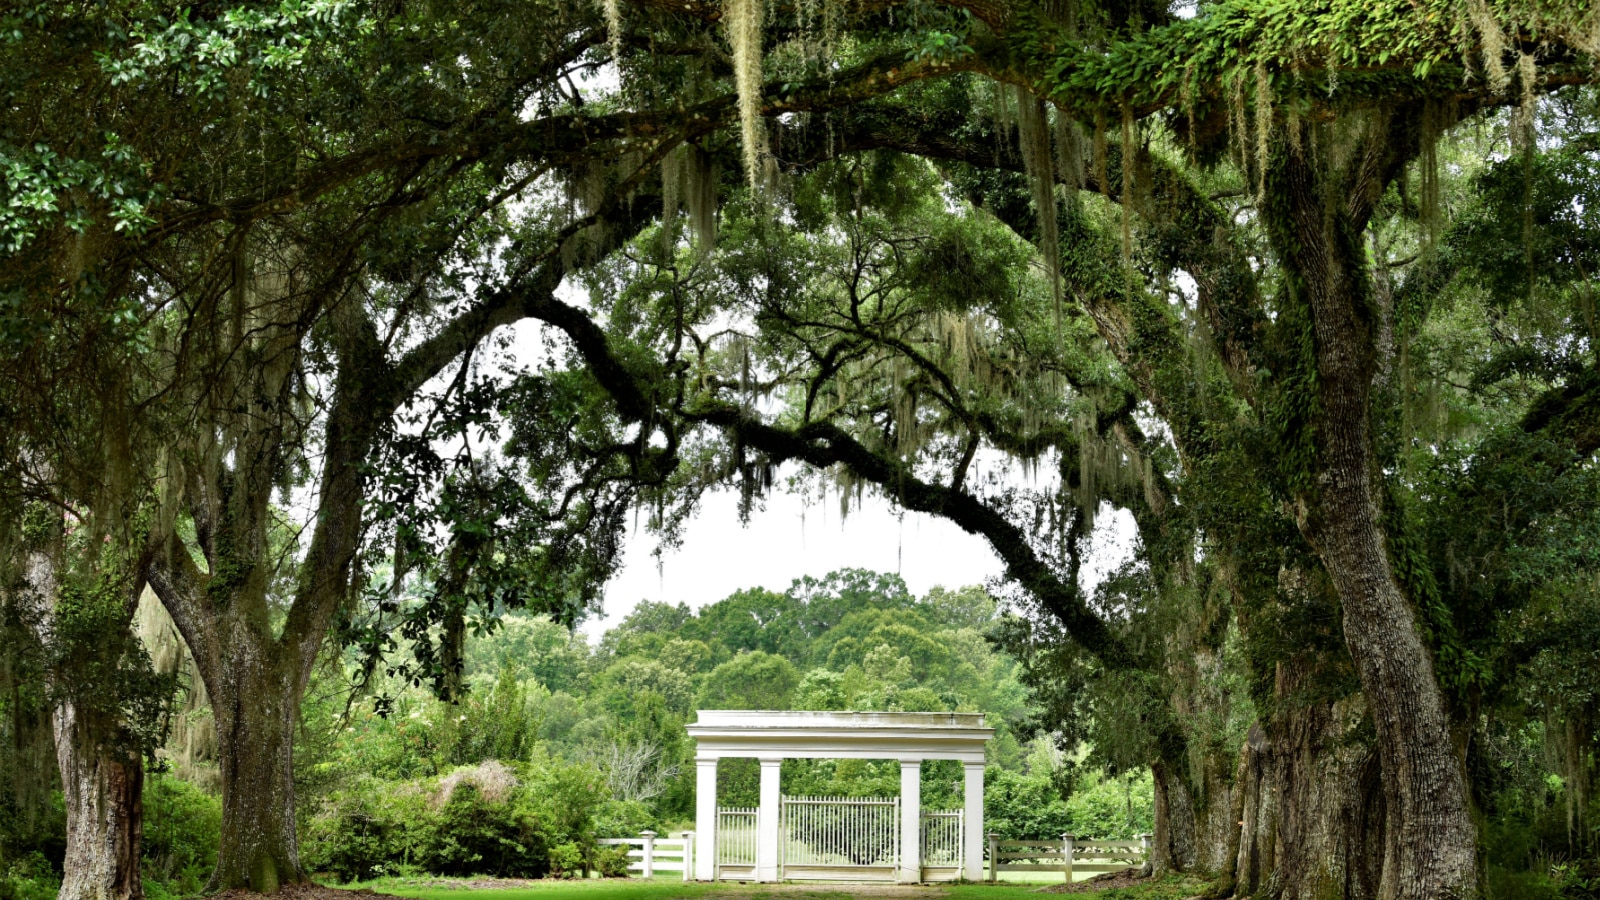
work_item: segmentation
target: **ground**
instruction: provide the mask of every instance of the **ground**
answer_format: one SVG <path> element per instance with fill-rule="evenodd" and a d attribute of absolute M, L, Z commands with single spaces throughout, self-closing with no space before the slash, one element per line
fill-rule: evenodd
<path fill-rule="evenodd" d="M 416 900 L 681 900 L 715 896 L 716 900 L 753 900 L 770 896 L 775 900 L 847 900 L 856 896 L 890 900 L 1020 900 L 1043 893 L 1094 893 L 1097 900 L 1188 900 L 1204 893 L 1206 883 L 1186 878 L 1144 879 L 1118 874 L 1067 885 L 1039 883 L 978 883 L 914 886 L 875 884 L 694 884 L 672 879 L 631 879 L 575 881 L 546 880 L 534 881 L 491 879 L 457 880 L 429 878 L 409 879 L 385 879 L 345 891 L 311 886 L 286 889 L 280 900 L 363 900 L 386 900 L 385 895 Z M 248 900 L 221 895 L 211 900 Z"/>

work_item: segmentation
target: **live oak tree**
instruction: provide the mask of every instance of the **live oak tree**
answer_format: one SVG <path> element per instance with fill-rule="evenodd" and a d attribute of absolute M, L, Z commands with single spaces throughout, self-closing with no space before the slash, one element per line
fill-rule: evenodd
<path fill-rule="evenodd" d="M 396 412 L 447 366 L 467 371 L 464 357 L 497 326 L 526 317 L 570 269 L 614 240 L 595 224 L 627 227 L 629 195 L 651 168 L 591 173 L 593 159 L 614 158 L 627 139 L 659 128 L 662 114 L 615 114 L 593 121 L 570 84 L 600 40 L 592 10 L 552 7 L 552 16 L 528 18 L 523 7 L 476 10 L 477 25 L 504 18 L 506 43 L 493 46 L 448 20 L 327 3 L 317 7 L 245 7 L 171 19 L 149 10 L 40 9 L 20 20 L 10 47 L 19 100 L 8 136 L 17 160 L 6 240 L 37 257 L 10 280 L 19 291 L 69 265 L 65 293 L 89 304 L 109 302 L 81 285 L 110 285 L 110 311 L 127 316 L 164 375 L 147 386 L 112 385 L 113 399 L 143 415 L 170 414 L 174 425 L 128 481 L 156 495 L 136 574 L 156 588 L 195 659 L 217 717 L 225 810 L 221 857 L 212 885 L 270 889 L 303 878 L 295 849 L 290 738 L 307 676 L 340 607 L 357 592 L 367 472 Z M 273 500 L 308 491 L 315 511 L 301 547 L 284 557 L 270 532 L 285 525 Z M 504 201 L 549 188 L 553 169 L 570 185 L 508 228 L 501 214 Z M 477 251 L 507 234 L 519 252 L 500 283 L 488 283 Z M 48 319 L 48 305 L 30 302 L 9 322 L 22 336 Z M 654 450 L 640 440 L 609 453 L 647 467 Z M 704 122 L 731 109 L 733 96 L 711 93 Z M 92 122 L 126 123 L 121 133 L 84 129 Z M 360 85 L 361 103 L 344 101 Z"/>
<path fill-rule="evenodd" d="M 165 706 L 173 691 L 170 679 L 159 677 L 129 628 L 141 592 L 156 495 L 147 475 L 163 433 L 162 419 L 137 410 L 132 397 L 158 387 L 165 373 L 144 347 L 126 272 L 96 271 L 96 236 L 29 220 L 49 199 L 45 185 L 26 186 L 28 164 L 11 152 L 48 155 L 44 149 L 8 147 L 11 201 L 6 214 L 7 252 L 3 265 L 7 300 L 0 326 L 6 361 L 0 372 L 0 505 L 8 527 L 0 532 L 0 613 L 7 629 L 0 665 L 6 674 L 11 764 L 22 798 L 39 803 L 59 784 L 66 815 L 64 898 L 139 898 L 144 760 L 160 743 Z M 9 78 L 51 78 L 51 55 L 77 36 L 70 28 L 34 49 L 39 55 L 7 69 Z M 34 176 L 57 184 L 73 175 L 47 158 Z M 44 733 L 53 752 L 39 760 L 29 753 L 30 731 Z M 8 62 L 19 63 L 17 49 L 7 46 Z M 19 811 L 18 820 L 35 818 L 35 810 Z M 120 188 L 119 174 L 105 186 Z"/>
<path fill-rule="evenodd" d="M 727 4 L 471 5 L 449 11 L 351 5 L 209 8 L 189 17 L 65 8 L 22 16 L 8 49 L 8 242 L 40 254 L 28 277 L 80 270 L 143 325 L 167 375 L 129 402 L 179 423 L 133 478 L 159 495 L 144 568 L 195 656 L 217 712 L 225 798 L 224 848 L 213 885 L 270 889 L 302 877 L 294 845 L 290 736 L 309 671 L 333 624 L 368 596 L 369 527 L 397 519 L 367 499 L 402 412 L 440 377 L 471 383 L 469 361 L 497 327 L 535 318 L 563 335 L 608 405 L 595 431 L 622 435 L 583 472 L 655 485 L 663 498 L 728 476 L 758 491 L 775 463 L 796 459 L 987 536 L 1021 589 L 1094 664 L 1119 678 L 1194 665 L 1130 639 L 1125 614 L 1097 608 L 1077 585 L 1077 544 L 1103 499 L 1126 500 L 1172 598 L 1223 597 L 1247 642 L 1284 634 L 1272 623 L 1314 606 L 1333 613 L 1254 663 L 1285 711 L 1265 720 L 1282 808 L 1248 835 L 1229 825 L 1251 791 L 1209 792 L 1180 726 L 1184 692 L 1146 685 L 1150 758 L 1163 773 L 1163 865 L 1221 867 L 1275 845 L 1274 891 L 1410 897 L 1466 895 L 1476 890 L 1475 835 L 1445 687 L 1465 662 L 1422 574 L 1433 564 L 1415 538 L 1388 461 L 1395 309 L 1364 243 L 1402 175 L 1420 161 L 1422 206 L 1433 208 L 1437 140 L 1457 120 L 1517 103 L 1524 130 L 1539 92 L 1591 80 L 1594 24 L 1585 11 L 1471 4 L 1204 5 L 1188 20 L 1159 5 L 883 4 L 774 7 L 747 0 Z M 450 524 L 428 612 L 460 636 L 465 598 L 500 552 L 452 513 L 418 521 Z M 1064 493 L 986 494 L 968 481 L 981 451 L 1063 459 Z M 563 278 L 604 261 L 623 289 L 595 294 L 670 300 L 591 311 L 555 297 Z M 274 553 L 275 496 L 311 497 L 296 554 Z M 1337 760 L 1320 743 L 1349 720 L 1372 723 L 1372 753 Z M 1229 171 L 1250 211 L 1224 209 L 1183 170 Z M 1359 701 L 1297 705 L 1303 687 L 1347 673 L 1361 688 Z M 1029 274 L 1034 254 L 961 205 L 975 199 L 1044 252 L 1043 274 Z M 737 189 L 732 247 L 710 264 L 719 200 Z M 1569 422 L 1587 408 L 1562 380 L 1539 421 Z M 405 571 L 420 525 L 394 524 L 394 571 Z M 456 509 L 483 505 L 480 472 L 467 464 Z M 574 83 L 612 63 L 620 83 L 600 97 Z M 748 317 L 735 337 L 705 332 L 724 307 Z M 448 692 L 455 646 L 447 643 L 430 670 Z M 1343 792 L 1316 792 L 1321 765 L 1346 773 Z M 946 167 L 938 177 L 874 149 L 912 154 Z M 1181 624 L 1209 635 L 1228 616 L 1211 611 Z M 1229 471 L 1257 473 L 1260 483 L 1228 492 Z M 1084 211 L 1085 186 L 1120 206 Z M 1227 523 L 1247 522 L 1250 540 L 1227 546 Z M 42 304 L 24 303 L 15 322 L 45 322 Z M 1181 271 L 1195 292 L 1176 304 L 1170 284 Z M 420 495 L 400 479 L 383 488 L 404 503 Z M 922 206 L 892 199 L 917 184 Z M 1202 542 L 1215 570 L 1191 566 Z M 763 413 L 778 392 L 785 418 Z"/>

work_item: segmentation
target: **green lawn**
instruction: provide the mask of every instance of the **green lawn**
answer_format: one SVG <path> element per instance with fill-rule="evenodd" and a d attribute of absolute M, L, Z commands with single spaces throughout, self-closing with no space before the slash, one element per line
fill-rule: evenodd
<path fill-rule="evenodd" d="M 473 889 L 453 886 L 438 879 L 385 879 L 360 885 L 382 893 L 420 900 L 565 900 L 685 900 L 715 895 L 733 899 L 771 895 L 772 900 L 848 900 L 858 895 L 847 885 L 764 885 L 731 883 L 709 884 L 685 883 L 676 879 L 630 880 L 544 881 L 511 888 Z M 1046 885 L 1039 882 L 999 882 L 923 886 L 913 894 L 896 892 L 899 897 L 911 896 L 957 900 L 1019 900 Z M 1090 896 L 1098 900 L 1183 900 L 1203 892 L 1206 884 L 1190 879 L 1171 877 L 1133 887 L 1071 897 Z"/>
<path fill-rule="evenodd" d="M 726 891 L 729 885 L 698 884 L 666 881 L 624 880 L 617 879 L 577 881 L 552 880 L 510 889 L 471 889 L 412 885 L 402 882 L 379 882 L 363 885 L 379 892 L 419 900 L 556 900 L 569 897 L 593 900 L 673 900 L 677 898 L 696 898 Z"/>
<path fill-rule="evenodd" d="M 579 900 L 677 900 L 718 895 L 733 899 L 772 894 L 774 900 L 843 900 L 857 896 L 847 885 L 803 884 L 765 885 L 730 883 L 708 884 L 687 883 L 674 879 L 644 880 L 640 879 L 571 881 L 554 880 L 505 889 L 470 889 L 415 882 L 409 879 L 386 879 L 360 885 L 382 893 L 420 900 L 563 900 L 570 897 Z M 1036 883 L 1004 883 L 1000 884 L 924 886 L 916 894 L 930 898 L 957 897 L 974 899 L 1011 897 L 1029 893 L 1041 886 Z"/>

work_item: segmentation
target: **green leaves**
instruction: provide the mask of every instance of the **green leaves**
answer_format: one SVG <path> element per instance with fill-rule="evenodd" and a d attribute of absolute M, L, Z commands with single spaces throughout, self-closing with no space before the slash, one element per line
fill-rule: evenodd
<path fill-rule="evenodd" d="M 184 79 L 185 88 L 202 97 L 227 90 L 231 71 L 240 68 L 246 69 L 249 91 L 263 98 L 269 93 L 273 71 L 297 68 L 319 42 L 339 39 L 342 25 L 357 24 L 362 31 L 369 26 L 354 19 L 355 4 L 349 0 L 282 0 L 276 7 L 248 5 L 231 6 L 218 17 L 196 21 L 187 7 L 171 18 L 159 16 L 149 20 L 136 20 L 127 30 L 121 47 L 99 52 L 95 56 L 112 86 L 153 81 L 176 74 Z"/>
<path fill-rule="evenodd" d="M 976 52 L 966 41 L 966 34 L 955 34 L 934 30 L 922 32 L 920 42 L 907 52 L 907 58 L 912 60 L 945 63 L 953 62 Z"/>

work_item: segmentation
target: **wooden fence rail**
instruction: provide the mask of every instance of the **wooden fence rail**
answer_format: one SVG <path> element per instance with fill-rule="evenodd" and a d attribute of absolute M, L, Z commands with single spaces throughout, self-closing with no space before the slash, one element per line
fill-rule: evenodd
<path fill-rule="evenodd" d="M 1143 835 L 1137 840 L 1113 840 L 1107 841 L 1081 840 L 1070 834 L 1063 834 L 1060 840 L 1001 840 L 998 834 L 988 834 L 989 882 L 997 881 L 999 872 L 1010 871 L 1043 872 L 1062 872 L 1069 883 L 1077 872 L 1113 872 L 1142 867 L 1149 858 L 1150 835 Z"/>
<path fill-rule="evenodd" d="M 693 876 L 693 858 L 695 834 L 691 831 L 682 832 L 680 838 L 660 839 L 654 831 L 643 831 L 638 838 L 607 839 L 597 840 L 597 844 L 604 846 L 626 846 L 630 862 L 628 871 L 640 873 L 644 878 L 651 878 L 658 872 L 680 872 L 682 880 L 689 881 Z"/>

